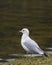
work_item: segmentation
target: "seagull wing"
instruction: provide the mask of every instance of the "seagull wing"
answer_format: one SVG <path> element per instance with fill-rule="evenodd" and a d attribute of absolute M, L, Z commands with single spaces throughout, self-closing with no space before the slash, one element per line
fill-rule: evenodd
<path fill-rule="evenodd" d="M 38 45 L 34 40 L 31 39 L 26 41 L 25 40 L 24 44 L 30 51 L 39 53 L 40 54 L 44 54 L 44 52 Z"/>

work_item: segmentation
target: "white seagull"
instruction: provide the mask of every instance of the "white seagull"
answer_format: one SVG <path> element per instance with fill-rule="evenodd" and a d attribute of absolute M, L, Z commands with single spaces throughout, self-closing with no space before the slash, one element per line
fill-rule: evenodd
<path fill-rule="evenodd" d="M 21 40 L 21 44 L 24 49 L 27 53 L 35 53 L 35 52 L 42 55 L 47 56 L 47 54 L 40 48 L 36 42 L 29 37 L 29 30 L 27 28 L 23 28 L 20 32 L 24 33 L 23 34 Z"/>

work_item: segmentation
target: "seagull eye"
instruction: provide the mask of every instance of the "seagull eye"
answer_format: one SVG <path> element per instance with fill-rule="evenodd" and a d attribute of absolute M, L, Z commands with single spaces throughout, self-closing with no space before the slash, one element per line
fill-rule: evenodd
<path fill-rule="evenodd" d="M 23 31 L 24 31 L 24 30 L 23 29 Z"/>

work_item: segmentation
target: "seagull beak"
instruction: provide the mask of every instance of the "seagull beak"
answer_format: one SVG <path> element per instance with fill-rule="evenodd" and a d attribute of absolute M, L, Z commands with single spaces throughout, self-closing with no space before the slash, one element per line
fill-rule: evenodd
<path fill-rule="evenodd" d="M 23 32 L 21 31 L 23 30 L 19 31 L 19 32 Z"/>

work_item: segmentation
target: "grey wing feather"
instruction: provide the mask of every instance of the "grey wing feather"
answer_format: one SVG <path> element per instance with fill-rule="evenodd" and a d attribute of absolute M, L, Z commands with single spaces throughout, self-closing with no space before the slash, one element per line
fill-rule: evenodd
<path fill-rule="evenodd" d="M 41 49 L 40 48 L 38 45 L 39 44 L 37 44 L 33 41 L 27 41 L 25 42 L 24 43 L 24 44 L 30 51 L 40 53 L 38 54 L 43 54 L 45 52 Z"/>

